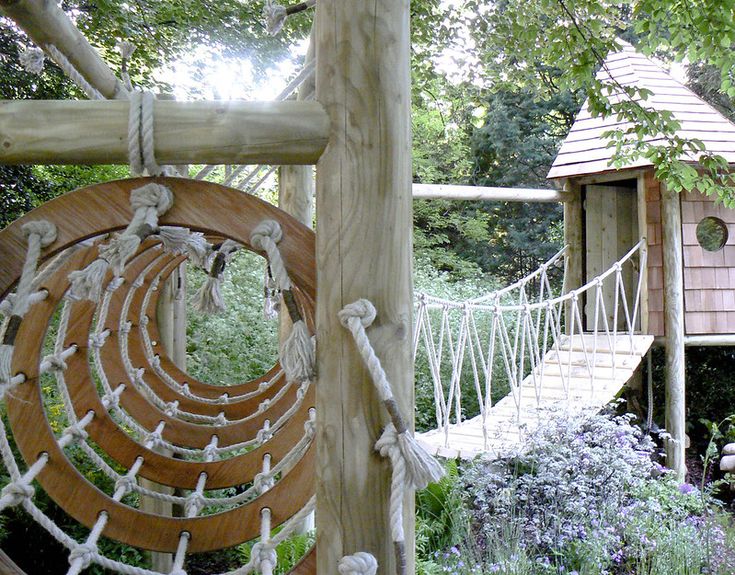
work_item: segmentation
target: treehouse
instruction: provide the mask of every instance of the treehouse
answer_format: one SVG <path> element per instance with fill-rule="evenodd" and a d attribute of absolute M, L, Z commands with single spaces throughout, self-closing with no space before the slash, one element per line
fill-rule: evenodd
<path fill-rule="evenodd" d="M 667 410 L 666 427 L 677 440 L 669 444 L 669 465 L 683 469 L 685 412 L 684 389 L 684 349 L 686 345 L 732 345 L 735 341 L 735 211 L 697 190 L 679 194 L 667 188 L 665 181 L 657 178 L 651 163 L 643 157 L 619 169 L 612 165 L 613 149 L 604 133 L 613 130 L 627 130 L 632 124 L 619 121 L 616 117 L 593 118 L 585 104 L 579 113 L 547 176 L 572 194 L 565 204 L 565 238 L 569 246 L 567 281 L 572 285 L 583 284 L 611 265 L 643 237 L 639 262 L 648 269 L 643 275 L 639 330 L 657 337 L 666 347 Z M 597 77 L 614 85 L 647 90 L 650 94 L 643 104 L 653 110 L 671 112 L 680 125 L 676 137 L 700 140 L 709 152 L 723 156 L 729 164 L 735 164 L 735 125 L 656 64 L 626 44 L 620 51 L 609 56 Z M 633 283 L 624 281 L 625 289 L 632 289 Z M 694 163 L 698 158 L 690 154 L 689 159 Z"/>

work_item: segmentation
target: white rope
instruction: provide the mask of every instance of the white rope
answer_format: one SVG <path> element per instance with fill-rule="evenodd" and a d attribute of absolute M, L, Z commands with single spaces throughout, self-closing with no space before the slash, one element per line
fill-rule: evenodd
<path fill-rule="evenodd" d="M 354 553 L 356 554 L 343 556 L 338 565 L 338 571 L 340 575 L 376 575 L 378 567 L 378 563 L 374 556 L 369 553 L 363 552 Z"/>
<path fill-rule="evenodd" d="M 130 96 L 130 102 L 128 128 L 128 156 L 131 174 L 138 176 L 146 173 L 151 176 L 172 175 L 163 167 L 159 166 L 155 158 L 154 133 L 154 107 L 155 97 L 151 92 L 131 91 Z"/>
<path fill-rule="evenodd" d="M 19 52 L 19 59 L 22 66 L 27 72 L 38 75 L 42 73 L 44 66 L 45 59 L 43 50 L 35 47 L 27 47 Z"/>
<path fill-rule="evenodd" d="M 379 396 L 391 418 L 392 423 L 388 424 L 375 446 L 382 456 L 390 458 L 393 470 L 392 477 L 389 515 L 392 540 L 396 543 L 396 553 L 399 574 L 405 573 L 405 550 L 403 546 L 405 539 L 403 525 L 403 502 L 408 489 L 423 489 L 431 482 L 438 481 L 445 473 L 443 467 L 415 441 L 401 413 L 384 370 L 372 347 L 365 329 L 371 325 L 376 316 L 376 310 L 370 301 L 362 299 L 344 307 L 338 314 L 341 324 L 351 332 L 361 357 L 366 365 Z"/>
<path fill-rule="evenodd" d="M 62 70 L 87 96 L 90 100 L 101 100 L 105 99 L 103 95 L 87 81 L 84 77 L 55 45 L 51 44 L 44 45 L 45 50 Z"/>
<path fill-rule="evenodd" d="M 107 272 L 110 267 L 115 275 L 119 276 L 128 260 L 135 254 L 143 239 L 158 229 L 158 218 L 166 212 L 173 204 L 173 195 L 170 188 L 151 182 L 131 191 L 130 201 L 134 214 L 126 229 L 99 248 L 99 257 L 82 270 L 74 271 L 69 274 L 71 284 L 70 295 L 73 299 L 98 301 L 101 295 L 102 283 Z"/>
<path fill-rule="evenodd" d="M 0 344 L 0 398 L 13 386 L 11 370 L 12 357 L 17 333 L 23 318 L 29 309 L 32 299 L 33 281 L 36 275 L 41 249 L 50 245 L 56 240 L 57 235 L 56 226 L 50 222 L 42 220 L 25 223 L 22 227 L 27 243 L 26 256 L 16 291 L 10 309 L 10 316 L 5 323 Z"/>
<path fill-rule="evenodd" d="M 234 253 L 242 247 L 239 243 L 229 239 L 224 241 L 218 249 L 213 252 L 213 254 L 207 278 L 195 295 L 193 299 L 193 308 L 201 313 L 213 314 L 220 313 L 225 310 L 225 303 L 221 291 L 222 285 L 224 281 L 224 272 L 226 265 Z"/>
<path fill-rule="evenodd" d="M 292 284 L 277 244 L 281 241 L 283 234 L 281 227 L 275 220 L 263 220 L 253 231 L 251 235 L 251 243 L 254 248 L 265 252 L 275 281 L 284 298 L 293 325 L 280 350 L 280 361 L 289 381 L 301 381 L 313 379 L 316 359 L 314 345 L 305 322 L 298 309 L 292 291 Z"/>

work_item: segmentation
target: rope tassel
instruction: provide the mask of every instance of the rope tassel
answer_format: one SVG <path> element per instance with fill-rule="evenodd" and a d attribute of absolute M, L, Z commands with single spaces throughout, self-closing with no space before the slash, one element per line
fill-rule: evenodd
<path fill-rule="evenodd" d="M 388 424 L 375 446 L 382 456 L 390 458 L 393 471 L 391 484 L 390 513 L 391 534 L 396 548 L 398 571 L 402 575 L 406 570 L 403 521 L 403 501 L 406 489 L 423 489 L 431 482 L 437 481 L 444 476 L 445 471 L 441 464 L 422 447 L 411 434 L 401 413 L 384 370 L 373 349 L 365 330 L 371 325 L 376 316 L 376 310 L 370 301 L 362 299 L 346 306 L 338 314 L 341 324 L 351 332 L 361 356 L 366 365 L 376 389 L 390 416 L 392 423 Z"/>
<path fill-rule="evenodd" d="M 224 280 L 224 270 L 227 262 L 233 253 L 240 248 L 241 245 L 231 240 L 225 240 L 216 252 L 211 265 L 208 277 L 194 297 L 193 305 L 196 310 L 202 313 L 211 314 L 220 313 L 225 310 L 225 303 L 220 290 Z"/>
<path fill-rule="evenodd" d="M 316 360 L 314 344 L 297 304 L 292 289 L 292 284 L 277 244 L 282 239 L 283 233 L 279 223 L 273 220 L 263 220 L 255 229 L 251 235 L 251 243 L 253 247 L 266 253 L 276 286 L 280 289 L 293 326 L 281 349 L 280 360 L 288 381 L 295 381 L 299 382 L 310 380 L 314 377 Z"/>
<path fill-rule="evenodd" d="M 121 274 L 127 261 L 136 253 L 142 241 L 158 228 L 158 218 L 166 212 L 173 204 L 173 194 L 167 187 L 152 182 L 131 191 L 130 200 L 134 215 L 126 229 L 99 249 L 99 257 L 84 269 L 72 272 L 69 276 L 71 286 L 69 294 L 72 299 L 99 301 L 102 290 L 102 284 L 107 272 L 111 268 L 117 277 Z"/>

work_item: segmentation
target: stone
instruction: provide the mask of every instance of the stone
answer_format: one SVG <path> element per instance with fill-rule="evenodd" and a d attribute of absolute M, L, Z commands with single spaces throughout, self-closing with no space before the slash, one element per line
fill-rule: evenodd
<path fill-rule="evenodd" d="M 722 456 L 729 455 L 735 455 L 735 443 L 730 443 L 725 445 L 722 451 Z"/>
<path fill-rule="evenodd" d="M 720 469 L 725 472 L 735 472 L 735 455 L 726 455 L 721 458 L 720 463 Z"/>

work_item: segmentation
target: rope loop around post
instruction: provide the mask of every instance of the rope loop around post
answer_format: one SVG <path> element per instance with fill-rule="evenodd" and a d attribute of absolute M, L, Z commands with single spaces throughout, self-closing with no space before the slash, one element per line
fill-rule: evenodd
<path fill-rule="evenodd" d="M 373 349 L 365 330 L 375 320 L 377 313 L 375 307 L 369 300 L 361 299 L 344 307 L 338 314 L 341 324 L 352 333 L 355 343 L 381 399 L 391 419 L 391 423 L 387 425 L 375 446 L 382 456 L 390 459 L 393 467 L 389 515 L 392 540 L 395 544 L 398 573 L 402 575 L 405 571 L 406 566 L 403 523 L 403 501 L 407 489 L 423 489 L 431 482 L 437 481 L 444 476 L 445 471 L 441 464 L 420 445 L 412 435 L 396 401 L 389 381 L 383 368 Z"/>
<path fill-rule="evenodd" d="M 345 555 L 340 561 L 338 567 L 338 571 L 340 575 L 376 575 L 378 567 L 378 562 L 372 554 L 365 552 L 358 552 L 352 555 Z"/>

